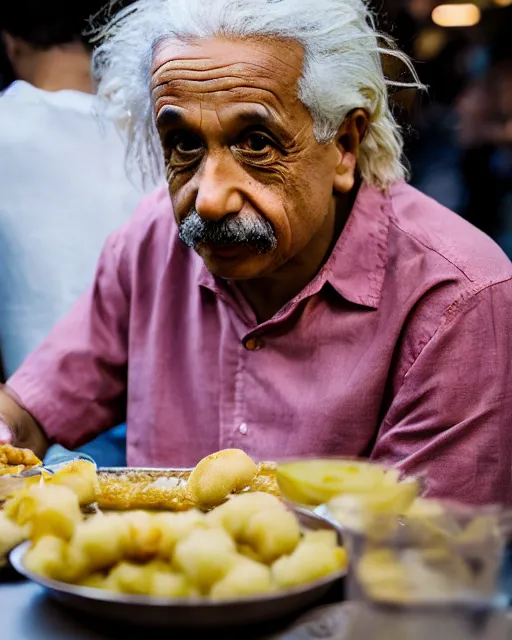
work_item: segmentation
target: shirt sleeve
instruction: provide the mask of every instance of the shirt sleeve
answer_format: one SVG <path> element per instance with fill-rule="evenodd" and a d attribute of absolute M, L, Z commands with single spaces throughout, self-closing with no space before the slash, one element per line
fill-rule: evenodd
<path fill-rule="evenodd" d="M 512 281 L 505 281 L 488 287 L 451 306 L 444 315 L 441 324 L 410 367 L 393 399 L 381 426 L 372 455 L 373 459 L 393 464 L 408 475 L 421 475 L 425 480 L 426 496 L 452 499 L 474 504 L 497 503 L 512 504 Z"/>
<path fill-rule="evenodd" d="M 122 267 L 123 234 L 120 230 L 108 239 L 99 260 L 93 285 L 81 298 L 64 319 L 59 322 L 40 347 L 31 354 L 6 384 L 20 399 L 23 405 L 39 423 L 49 439 L 69 448 L 74 448 L 88 441 L 103 431 L 124 421 L 126 413 L 126 397 L 129 297 Z"/>

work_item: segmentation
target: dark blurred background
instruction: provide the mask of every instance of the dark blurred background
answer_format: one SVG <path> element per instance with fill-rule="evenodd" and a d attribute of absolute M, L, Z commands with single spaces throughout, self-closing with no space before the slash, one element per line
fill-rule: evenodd
<path fill-rule="evenodd" d="M 397 115 L 404 127 L 406 144 L 406 154 L 409 160 L 413 185 L 460 214 L 491 236 L 512 256 L 512 0 L 501 0 L 444 6 L 434 0 L 386 0 L 374 8 L 378 14 L 381 29 L 391 34 L 399 46 L 412 57 L 421 80 L 428 88 L 427 92 L 414 96 L 408 91 L 393 95 Z"/>

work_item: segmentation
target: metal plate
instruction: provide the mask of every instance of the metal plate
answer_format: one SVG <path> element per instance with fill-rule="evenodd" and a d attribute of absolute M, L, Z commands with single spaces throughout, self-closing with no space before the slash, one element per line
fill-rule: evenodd
<path fill-rule="evenodd" d="M 332 587 L 342 579 L 346 572 L 340 571 L 303 586 L 274 593 L 250 598 L 218 602 L 202 598 L 188 598 L 178 599 L 122 594 L 105 590 L 73 585 L 41 577 L 27 570 L 23 565 L 23 557 L 31 542 L 24 542 L 13 550 L 10 555 L 10 562 L 19 573 L 44 587 L 53 598 L 80 611 L 91 615 L 132 624 L 188 628 L 219 628 L 246 625 L 267 622 L 301 612 L 322 599 Z M 328 522 L 306 510 L 296 509 L 296 514 L 304 528 L 309 530 L 334 529 Z"/>

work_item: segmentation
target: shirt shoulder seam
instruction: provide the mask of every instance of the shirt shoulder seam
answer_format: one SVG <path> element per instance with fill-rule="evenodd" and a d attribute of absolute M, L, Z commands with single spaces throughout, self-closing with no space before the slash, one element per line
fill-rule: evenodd
<path fill-rule="evenodd" d="M 415 235 L 398 224 L 397 218 L 394 207 L 393 202 L 391 202 L 391 206 L 393 211 L 393 216 L 389 222 L 401 232 L 405 234 L 426 249 L 434 253 L 440 257 L 460 272 L 468 282 L 473 282 L 464 270 L 458 265 L 451 260 L 443 253 L 431 246 L 427 244 Z"/>
<path fill-rule="evenodd" d="M 444 311 L 439 322 L 429 337 L 420 341 L 418 345 L 418 349 L 417 353 L 410 363 L 402 378 L 401 387 L 406 377 L 428 344 L 433 340 L 436 335 L 449 326 L 459 317 L 463 314 L 469 302 L 474 300 L 482 293 L 492 288 L 512 281 L 512 275 L 497 281 L 487 283 L 473 288 L 465 289 Z"/>

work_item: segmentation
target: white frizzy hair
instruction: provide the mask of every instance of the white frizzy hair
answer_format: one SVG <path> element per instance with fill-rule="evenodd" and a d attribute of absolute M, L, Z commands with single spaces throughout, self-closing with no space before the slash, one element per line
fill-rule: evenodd
<path fill-rule="evenodd" d="M 239 38 L 268 36 L 298 41 L 304 49 L 304 68 L 299 83 L 299 98 L 312 114 L 315 138 L 321 143 L 331 141 L 349 112 L 358 107 L 365 109 L 369 116 L 369 126 L 359 151 L 358 164 L 364 182 L 383 188 L 406 176 L 406 171 L 402 163 L 403 143 L 399 128 L 391 113 L 388 101 L 388 86 L 422 87 L 408 57 L 396 49 L 389 38 L 377 33 L 371 13 L 362 0 L 138 0 L 118 13 L 106 26 L 98 29 L 95 39 L 100 43 L 94 52 L 93 65 L 101 104 L 127 129 L 129 141 L 127 163 L 129 170 L 142 171 L 146 179 L 157 180 L 163 173 L 163 154 L 155 123 L 150 97 L 151 65 L 155 46 L 167 39 L 190 40 L 209 39 L 217 37 Z M 384 76 L 381 59 L 385 55 L 403 62 L 411 80 L 402 82 L 387 80 Z"/>

